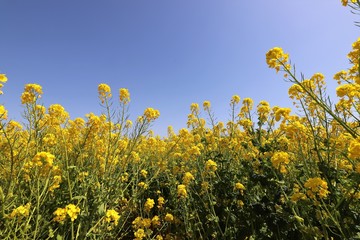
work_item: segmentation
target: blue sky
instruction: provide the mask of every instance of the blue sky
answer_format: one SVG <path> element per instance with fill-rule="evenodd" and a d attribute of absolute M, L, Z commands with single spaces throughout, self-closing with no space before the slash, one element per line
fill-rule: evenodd
<path fill-rule="evenodd" d="M 153 126 L 155 133 L 165 135 L 168 124 L 176 130 L 185 127 L 190 104 L 196 102 L 200 104 L 206 100 L 210 100 L 217 120 L 229 120 L 229 101 L 235 93 L 242 98 L 251 97 L 257 102 L 267 100 L 273 105 L 292 107 L 286 91 L 290 85 L 283 80 L 282 75 L 268 68 L 265 62 L 265 54 L 271 47 L 280 46 L 289 54 L 298 71 L 309 77 L 316 72 L 322 72 L 327 78 L 329 93 L 333 94 L 335 82 L 332 78 L 333 74 L 349 66 L 346 56 L 351 49 L 351 45 L 359 36 L 359 28 L 354 25 L 357 16 L 350 13 L 350 9 L 341 6 L 340 0 L 303 0 L 299 1 L 275 0 L 246 1 L 242 0 L 65 0 L 60 1 L 38 0 L 25 1 L 19 0 L 0 0 L 0 72 L 7 74 L 9 80 L 4 87 L 4 95 L 0 96 L 0 103 L 5 105 L 11 117 L 19 120 L 22 109 L 20 97 L 25 83 L 37 83 L 43 86 L 44 95 L 41 102 L 46 106 L 56 103 L 61 103 L 73 118 L 82 117 L 89 112 L 100 113 L 101 109 L 97 95 L 97 85 L 102 82 L 111 85 L 116 100 L 119 88 L 128 88 L 131 94 L 130 115 L 133 120 L 148 107 L 159 108 L 161 115 Z"/>

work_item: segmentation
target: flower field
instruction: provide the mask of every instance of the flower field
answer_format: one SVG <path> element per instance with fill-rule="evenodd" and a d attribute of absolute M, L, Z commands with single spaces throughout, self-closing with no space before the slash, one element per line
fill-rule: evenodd
<path fill-rule="evenodd" d="M 129 120 L 130 93 L 127 89 L 121 88 L 115 98 L 109 85 L 103 83 L 98 85 L 98 96 L 104 112 L 99 116 L 91 113 L 82 118 L 72 119 L 61 105 L 56 104 L 46 107 L 41 104 L 42 86 L 27 83 L 20 98 L 24 108 L 24 125 L 10 119 L 5 106 L 0 105 L 0 239 L 243 239 L 360 239 L 360 37 L 352 44 L 352 50 L 348 55 L 351 64 L 349 68 L 335 74 L 337 102 L 331 102 L 327 96 L 325 78 L 320 72 L 307 79 L 299 77 L 291 64 L 289 55 L 277 46 L 266 53 L 266 61 L 269 67 L 281 72 L 290 83 L 289 96 L 294 102 L 294 110 L 270 105 L 266 100 L 255 104 L 251 98 L 242 99 L 235 94 L 229 101 L 231 116 L 228 122 L 216 122 L 210 101 L 191 104 L 186 127 L 175 133 L 169 126 L 168 136 L 160 138 L 151 132 L 151 124 L 161 115 L 158 110 L 149 107 L 133 122 Z M 350 5 L 357 11 L 360 7 L 360 1 L 342 1 L 344 6 Z M 8 80 L 5 74 L 0 74 L 0 91 Z"/>

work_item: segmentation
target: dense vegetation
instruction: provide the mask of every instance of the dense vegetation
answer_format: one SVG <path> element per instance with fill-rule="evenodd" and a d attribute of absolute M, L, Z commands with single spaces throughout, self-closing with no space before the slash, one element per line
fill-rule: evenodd
<path fill-rule="evenodd" d="M 186 128 L 176 133 L 169 127 L 168 136 L 163 138 L 155 136 L 149 130 L 152 122 L 159 117 L 159 111 L 149 107 L 133 124 L 128 117 L 130 94 L 127 89 L 120 89 L 118 99 L 114 100 L 109 86 L 101 83 L 98 88 L 99 98 L 104 110 L 102 115 L 98 116 L 91 113 L 84 118 L 71 119 L 63 107 L 57 104 L 45 108 L 41 103 L 42 87 L 36 84 L 27 84 L 21 97 L 26 125 L 10 119 L 4 106 L 0 104 L 0 239 L 236 239 L 359 239 L 360 233 L 360 38 L 354 42 L 348 57 L 351 63 L 350 68 L 336 73 L 334 78 L 339 84 L 336 90 L 338 101 L 333 104 L 326 96 L 324 75 L 316 73 L 308 79 L 299 79 L 289 62 L 289 56 L 278 47 L 272 49 L 265 55 L 268 66 L 283 74 L 293 84 L 289 89 L 289 96 L 298 110 L 298 114 L 292 113 L 291 109 L 274 106 L 263 100 L 255 108 L 251 98 L 242 99 L 236 95 L 230 100 L 231 118 L 227 123 L 215 121 L 210 102 L 206 101 L 200 106 L 195 103 L 191 105 Z M 342 1 L 344 6 L 350 5 L 354 10 L 359 10 L 360 1 Z M 4 84 L 7 80 L 6 74 L 0 74 L 0 82 Z"/>

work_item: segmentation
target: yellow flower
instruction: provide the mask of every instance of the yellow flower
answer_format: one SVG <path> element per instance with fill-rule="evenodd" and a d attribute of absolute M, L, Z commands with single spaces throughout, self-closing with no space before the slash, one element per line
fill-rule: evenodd
<path fill-rule="evenodd" d="M 148 212 L 154 207 L 155 201 L 153 199 L 149 198 L 148 197 L 144 205 L 144 209 L 147 213 Z"/>
<path fill-rule="evenodd" d="M 203 103 L 203 107 L 205 111 L 208 111 L 210 109 L 211 105 L 210 101 L 204 101 Z"/>
<path fill-rule="evenodd" d="M 187 197 L 187 193 L 186 186 L 182 184 L 181 184 L 177 186 L 177 191 L 178 197 L 185 198 Z"/>
<path fill-rule="evenodd" d="M 240 101 L 240 97 L 237 95 L 233 95 L 231 100 L 231 104 L 234 105 L 238 104 Z"/>
<path fill-rule="evenodd" d="M 140 172 L 141 176 L 142 175 L 145 179 L 148 173 L 146 170 L 142 169 Z"/>
<path fill-rule="evenodd" d="M 161 225 L 160 218 L 160 217 L 156 215 L 152 218 L 151 223 L 152 221 L 152 226 L 155 227 L 159 227 Z"/>
<path fill-rule="evenodd" d="M 49 191 L 52 192 L 56 189 L 60 187 L 60 183 L 62 182 L 62 177 L 59 175 L 55 175 L 53 178 L 53 184 L 49 187 Z"/>
<path fill-rule="evenodd" d="M 170 222 L 172 222 L 174 220 L 174 216 L 172 214 L 168 213 L 165 215 L 165 221 Z"/>
<path fill-rule="evenodd" d="M 282 49 L 283 48 L 277 47 L 275 47 L 273 48 L 267 52 L 266 57 L 266 61 L 269 67 L 272 68 L 276 69 L 277 73 L 279 71 L 282 66 L 282 65 L 286 65 L 288 61 L 288 54 L 285 54 Z"/>
<path fill-rule="evenodd" d="M 76 206 L 73 204 L 69 204 L 65 207 L 66 209 L 66 211 L 69 216 L 71 219 L 71 221 L 75 221 L 73 220 L 77 219 L 77 217 L 80 212 L 80 208 Z"/>
<path fill-rule="evenodd" d="M 133 220 L 132 225 L 134 226 L 131 226 L 135 229 L 139 229 L 138 228 L 142 227 L 142 219 L 141 217 L 137 217 Z"/>
<path fill-rule="evenodd" d="M 240 111 L 242 112 L 240 113 L 250 112 L 252 110 L 253 106 L 253 100 L 250 98 L 244 98 L 242 104 L 243 102 L 243 105 Z"/>
<path fill-rule="evenodd" d="M 139 181 L 138 186 L 144 189 L 148 189 L 148 184 L 147 184 L 144 182 L 140 182 Z"/>
<path fill-rule="evenodd" d="M 271 158 L 272 166 L 273 164 L 274 168 L 279 169 L 279 167 L 285 164 L 286 165 L 290 162 L 289 158 L 289 154 L 285 152 L 280 152 L 282 151 L 274 153 L 274 154 Z"/>
<path fill-rule="evenodd" d="M 1 90 L 3 86 L 3 84 L 1 84 L 7 82 L 7 78 L 5 74 L 0 74 L 0 95 L 4 94 L 3 93 L 3 91 Z"/>
<path fill-rule="evenodd" d="M 51 133 L 49 133 L 45 135 L 43 139 L 43 141 L 46 145 L 51 146 L 55 145 L 57 141 L 57 139 L 55 135 Z"/>
<path fill-rule="evenodd" d="M 141 240 L 146 237 L 145 231 L 144 230 L 140 228 L 141 229 L 138 229 L 135 233 L 134 231 L 135 240 Z"/>
<path fill-rule="evenodd" d="M 26 84 L 24 90 L 21 97 L 22 103 L 23 104 L 32 103 L 36 101 L 36 99 L 41 97 L 41 94 L 43 94 L 41 85 L 36 84 Z"/>
<path fill-rule="evenodd" d="M 61 223 L 63 223 L 66 218 L 66 216 L 67 212 L 65 208 L 57 208 L 57 210 L 55 210 L 53 214 L 56 216 L 54 217 L 53 221 Z"/>
<path fill-rule="evenodd" d="M 158 200 L 158 207 L 159 209 L 162 208 L 163 204 L 164 206 L 165 200 L 163 197 L 159 197 Z"/>
<path fill-rule="evenodd" d="M 249 119 L 241 119 L 239 122 L 239 124 L 245 128 L 248 128 L 252 126 L 253 124 L 253 122 Z"/>
<path fill-rule="evenodd" d="M 217 163 L 212 160 L 208 160 L 205 164 L 205 168 L 207 171 L 211 171 L 213 172 L 217 170 Z"/>
<path fill-rule="evenodd" d="M 191 181 L 195 179 L 193 175 L 189 172 L 186 172 L 183 177 L 183 183 L 184 185 L 188 185 Z"/>
<path fill-rule="evenodd" d="M 10 219 L 17 217 L 21 218 L 29 216 L 29 212 L 31 204 L 29 203 L 28 203 L 24 206 L 22 205 L 18 207 L 11 212 L 9 216 L 9 218 L 12 218 Z"/>
<path fill-rule="evenodd" d="M 291 99 L 296 99 L 298 100 L 303 97 L 303 93 L 304 91 L 301 87 L 300 85 L 296 84 L 292 85 L 288 90 L 288 94 Z"/>
<path fill-rule="evenodd" d="M 161 235 L 157 235 L 155 238 L 155 240 L 163 240 L 163 237 Z"/>
<path fill-rule="evenodd" d="M 305 200 L 307 198 L 305 194 L 300 192 L 300 189 L 298 185 L 296 183 L 293 190 L 293 192 L 294 192 L 291 197 L 291 201 L 296 202 L 300 200 Z"/>
<path fill-rule="evenodd" d="M 32 163 L 36 165 L 36 166 L 40 166 L 51 167 L 53 166 L 53 161 L 55 158 L 55 156 L 50 153 L 46 152 L 38 152 L 33 158 Z"/>
<path fill-rule="evenodd" d="M 240 191 L 241 194 L 243 194 L 243 192 L 245 189 L 245 187 L 242 183 L 238 182 L 235 184 L 235 189 Z"/>
<path fill-rule="evenodd" d="M 322 178 L 315 177 L 317 178 L 310 178 L 305 182 L 304 186 L 308 189 L 307 193 L 309 197 L 314 198 L 316 193 L 320 198 L 325 198 L 329 194 L 327 182 L 321 179 Z"/>
<path fill-rule="evenodd" d="M 122 87 L 119 91 L 119 96 L 120 102 L 125 103 L 123 104 L 128 104 L 130 101 L 130 94 L 128 90 L 129 89 L 123 88 Z"/>
<path fill-rule="evenodd" d="M 8 112 L 3 105 L 0 105 L 0 119 L 7 119 L 7 114 Z"/>
<path fill-rule="evenodd" d="M 195 115 L 197 115 L 199 112 L 199 105 L 196 103 L 192 103 L 190 107 L 191 113 Z"/>
<path fill-rule="evenodd" d="M 258 116 L 260 120 L 261 121 L 265 121 L 267 118 L 270 112 L 271 108 L 270 109 L 270 104 L 268 102 L 264 101 L 260 101 L 259 105 L 257 107 L 257 111 L 259 116 Z"/>
<path fill-rule="evenodd" d="M 159 111 L 152 108 L 147 108 L 147 110 L 146 108 L 144 112 L 145 120 L 147 120 L 149 122 L 156 119 L 160 116 L 160 112 Z"/>
<path fill-rule="evenodd" d="M 349 147 L 348 148 L 348 154 L 349 158 L 354 158 L 352 159 L 359 158 L 360 158 L 360 138 L 355 138 L 357 139 L 353 139 L 350 143 Z"/>
<path fill-rule="evenodd" d="M 64 107 L 59 104 L 52 104 L 54 105 L 50 105 L 50 106 L 48 109 L 49 114 L 51 118 L 51 122 L 54 124 L 61 124 L 65 122 L 69 117 L 68 111 L 67 113 L 64 108 Z"/>
<path fill-rule="evenodd" d="M 360 164 L 359 162 L 356 166 L 355 171 L 360 174 Z"/>
<path fill-rule="evenodd" d="M 127 128 L 131 128 L 133 124 L 131 120 L 126 120 L 125 128 L 126 127 Z"/>
<path fill-rule="evenodd" d="M 277 107 L 273 109 L 275 114 L 275 119 L 276 121 L 280 121 L 281 117 L 285 118 L 284 119 L 288 118 L 289 114 L 290 114 L 291 110 L 290 108 L 281 108 Z"/>
<path fill-rule="evenodd" d="M 338 97 L 342 97 L 346 96 L 350 99 L 352 99 L 354 97 L 358 96 L 359 86 L 360 85 L 354 84 L 345 84 L 338 86 L 336 89 L 336 93 Z"/>
<path fill-rule="evenodd" d="M 8 79 L 7 78 L 5 74 L 0 74 L 0 82 L 4 83 L 7 82 Z"/>
<path fill-rule="evenodd" d="M 347 6 L 348 4 L 348 0 L 341 0 L 343 6 Z M 351 0 L 352 3 L 356 3 L 358 1 L 356 0 Z"/>
<path fill-rule="evenodd" d="M 109 85 L 103 83 L 98 85 L 98 91 L 99 97 L 102 103 L 104 103 L 105 99 L 110 98 L 112 96 L 111 91 L 111 89 Z"/>
<path fill-rule="evenodd" d="M 114 222 L 115 227 L 116 226 L 118 225 L 118 221 L 120 217 L 117 211 L 110 209 L 112 210 L 107 210 L 105 218 L 105 221 L 109 223 L 112 222 Z"/>

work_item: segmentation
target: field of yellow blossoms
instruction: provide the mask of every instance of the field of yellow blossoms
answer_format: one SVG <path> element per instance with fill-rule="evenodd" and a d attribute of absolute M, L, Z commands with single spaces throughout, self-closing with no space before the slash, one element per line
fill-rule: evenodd
<path fill-rule="evenodd" d="M 328 100 L 325 90 L 325 79 L 321 73 L 316 73 L 308 79 L 298 79 L 290 64 L 289 55 L 276 46 L 266 54 L 266 61 L 269 67 L 283 74 L 293 84 L 289 89 L 289 96 L 299 111 L 296 115 L 290 109 L 270 105 L 266 100 L 255 104 L 251 98 L 242 99 L 236 95 L 230 99 L 231 119 L 225 123 L 215 121 L 210 102 L 206 101 L 201 105 L 191 103 L 187 126 L 176 134 L 169 126 L 168 137 L 155 137 L 150 130 L 151 124 L 161 115 L 157 109 L 148 108 L 133 123 L 128 119 L 130 96 L 128 89 L 119 89 L 119 97 L 113 97 L 110 86 L 103 84 L 98 85 L 99 99 L 103 107 L 103 114 L 98 116 L 91 113 L 82 118 L 72 119 L 63 107 L 57 104 L 46 107 L 41 104 L 42 87 L 36 84 L 27 84 L 21 96 L 21 101 L 25 110 L 24 125 L 10 119 L 5 106 L 0 105 L 0 239 L 196 239 L 360 239 L 360 39 L 352 44 L 352 51 L 347 55 L 352 66 L 333 75 L 338 84 L 336 91 L 339 100 L 334 104 Z M 355 9 L 359 9 L 360 1 L 342 1 L 344 6 L 349 4 Z M 7 79 L 6 74 L 0 74 L 0 91 Z M 119 102 L 121 107 L 113 108 L 113 102 Z"/>

